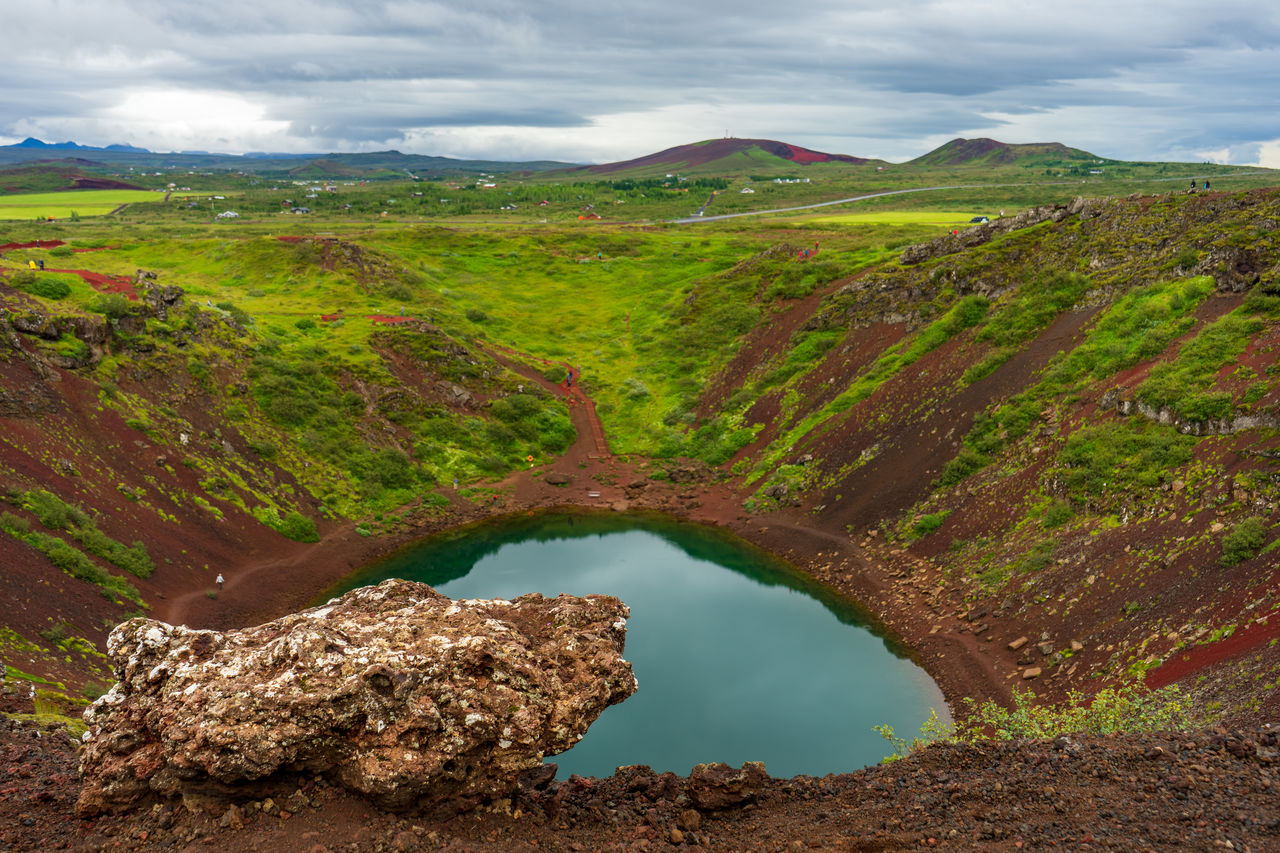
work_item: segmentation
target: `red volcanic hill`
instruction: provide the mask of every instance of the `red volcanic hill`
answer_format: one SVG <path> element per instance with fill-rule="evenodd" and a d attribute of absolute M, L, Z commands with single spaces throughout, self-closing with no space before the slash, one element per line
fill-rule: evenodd
<path fill-rule="evenodd" d="M 824 153 L 778 141 L 757 139 L 723 138 L 678 146 L 628 161 L 588 166 L 572 171 L 587 171 L 598 174 L 610 174 L 635 170 L 662 169 L 669 171 L 711 166 L 717 169 L 802 165 L 834 162 L 861 165 L 880 161 L 846 155 Z"/>
<path fill-rule="evenodd" d="M 98 174 L 87 170 L 102 164 L 77 159 L 42 162 L 10 168 L 0 169 L 0 193 L 42 192 L 81 189 L 144 189 L 139 186 Z"/>
<path fill-rule="evenodd" d="M 1058 143 L 1009 144 L 988 138 L 967 139 L 957 138 L 922 156 L 910 161 L 909 165 L 933 166 L 996 165 L 1055 163 L 1066 161 L 1101 161 L 1096 155 Z"/>

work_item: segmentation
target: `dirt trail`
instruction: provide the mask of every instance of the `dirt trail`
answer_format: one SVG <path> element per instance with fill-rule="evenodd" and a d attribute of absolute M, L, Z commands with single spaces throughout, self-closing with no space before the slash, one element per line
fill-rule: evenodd
<path fill-rule="evenodd" d="M 569 405 L 571 420 L 578 435 L 576 445 L 565 455 L 574 455 L 574 450 L 589 435 L 596 458 L 606 458 L 611 455 L 601 422 L 596 411 L 594 401 L 585 393 L 580 383 L 580 373 L 575 373 L 576 380 L 571 382 L 567 380 L 557 383 L 549 380 L 538 371 L 521 361 L 534 361 L 549 365 L 561 365 L 568 371 L 580 371 L 568 362 L 560 362 L 524 353 L 496 344 L 489 344 L 486 348 L 493 357 L 506 367 L 524 377 L 535 381 L 542 387 L 566 400 Z"/>

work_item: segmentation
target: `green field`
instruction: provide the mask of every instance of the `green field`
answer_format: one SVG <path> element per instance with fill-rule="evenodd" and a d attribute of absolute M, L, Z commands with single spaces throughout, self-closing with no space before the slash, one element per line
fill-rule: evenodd
<path fill-rule="evenodd" d="M 972 218 L 980 214 L 971 212 L 912 210 L 884 210 L 872 212 L 848 213 L 818 216 L 804 219 L 807 223 L 840 225 L 844 224 L 917 225 L 934 225 L 943 227 L 968 226 Z M 981 214 L 990 216 L 995 219 L 994 214 Z"/>
<path fill-rule="evenodd" d="M 74 216 L 85 217 L 106 215 L 123 204 L 159 201 L 161 197 L 157 192 L 143 190 L 81 190 L 60 192 L 0 195 L 0 219 L 7 220 L 52 219 L 68 219 Z"/>

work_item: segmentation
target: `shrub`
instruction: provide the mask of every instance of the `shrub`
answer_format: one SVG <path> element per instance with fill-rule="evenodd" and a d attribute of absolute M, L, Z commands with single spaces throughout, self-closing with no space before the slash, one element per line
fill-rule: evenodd
<path fill-rule="evenodd" d="M 943 523 L 949 514 L 949 511 L 942 511 L 937 513 L 929 514 L 923 516 L 918 519 L 913 526 L 912 531 L 915 538 L 922 538 L 936 531 Z"/>
<path fill-rule="evenodd" d="M 959 454 L 945 465 L 938 479 L 938 486 L 944 488 L 957 484 L 971 474 L 985 467 L 989 461 L 985 456 L 967 447 L 961 450 Z"/>
<path fill-rule="evenodd" d="M 304 318 L 297 320 L 293 325 L 298 329 L 305 332 L 317 328 L 317 324 L 312 318 Z"/>
<path fill-rule="evenodd" d="M 280 522 L 278 530 L 281 534 L 294 541 L 307 542 L 319 542 L 319 536 L 314 522 L 296 511 L 289 511 Z"/>
<path fill-rule="evenodd" d="M 0 517 L 0 528 L 9 533 L 15 535 L 28 532 L 30 529 L 30 523 L 27 519 L 20 517 L 8 512 L 4 512 Z"/>
<path fill-rule="evenodd" d="M 1097 735 L 1118 733 L 1189 730 L 1204 723 L 1192 710 L 1192 703 L 1176 684 L 1153 691 L 1141 685 L 1127 685 L 1116 689 L 1106 688 L 1089 697 L 1077 691 L 1070 692 L 1065 702 L 1055 705 L 1035 705 L 1035 692 L 1013 688 L 1013 708 L 1006 708 L 989 699 L 980 705 L 967 696 L 963 701 L 966 715 L 954 725 L 943 724 L 933 712 L 920 730 L 922 735 L 910 741 L 897 737 L 891 725 L 872 727 L 893 745 L 894 751 L 885 761 L 899 760 L 914 750 L 934 742 L 955 743 L 977 743 L 987 740 L 1048 739 L 1065 734 Z"/>
<path fill-rule="evenodd" d="M 91 526 L 92 522 L 89 517 L 83 510 L 65 503 L 55 495 L 43 490 L 34 490 L 24 494 L 23 504 L 35 515 L 42 525 L 49 529 L 62 529 L 72 526 Z"/>
<path fill-rule="evenodd" d="M 91 310 L 104 315 L 108 318 L 117 320 L 126 316 L 130 313 L 130 303 L 126 296 L 116 293 L 104 293 L 98 295 L 91 305 Z"/>
<path fill-rule="evenodd" d="M 1090 697 L 1073 691 L 1061 705 L 1035 705 L 1036 693 L 1014 689 L 1012 709 L 1005 708 L 990 700 L 978 706 L 971 698 L 963 700 L 971 712 L 957 730 L 957 739 L 972 742 L 990 737 L 999 740 L 1031 738 L 1051 738 L 1065 733 L 1094 734 L 1177 730 L 1194 727 L 1197 723 L 1187 699 L 1178 687 L 1172 686 L 1153 691 L 1133 684 L 1116 689 L 1105 689 Z"/>
<path fill-rule="evenodd" d="M 623 395 L 629 399 L 638 400 L 649 397 L 651 393 L 649 389 L 644 382 L 635 377 L 629 377 L 623 381 Z"/>
<path fill-rule="evenodd" d="M 1222 555 L 1219 560 L 1220 564 L 1227 566 L 1235 565 L 1253 557 L 1266 541 L 1266 531 L 1264 521 L 1258 517 L 1249 517 L 1237 524 L 1222 540 Z"/>
<path fill-rule="evenodd" d="M 1059 526 L 1067 522 L 1073 516 L 1073 510 L 1071 505 L 1068 501 L 1062 500 L 1055 500 L 1045 511 L 1042 521 L 1042 526 L 1046 529 L 1051 529 Z"/>
<path fill-rule="evenodd" d="M 59 279 L 46 276 L 36 276 L 28 269 L 25 274 L 19 273 L 14 275 L 10 283 L 15 287 L 37 296 L 52 300 L 63 299 L 71 293 L 71 288 L 66 282 Z"/>

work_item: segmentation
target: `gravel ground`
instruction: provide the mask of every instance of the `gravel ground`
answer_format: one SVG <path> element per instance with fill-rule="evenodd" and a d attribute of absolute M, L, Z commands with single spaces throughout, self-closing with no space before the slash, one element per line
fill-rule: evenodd
<path fill-rule="evenodd" d="M 746 800 L 720 809 L 687 778 L 626 767 L 607 779 L 546 780 L 481 811 L 459 816 L 385 813 L 316 779 L 288 786 L 274 799 L 191 810 L 179 802 L 165 802 L 125 815 L 80 821 L 72 811 L 79 790 L 74 743 L 58 730 L 42 731 L 29 721 L 0 719 L 0 851 L 99 850 L 340 851 L 620 851 L 669 850 L 748 851 L 949 849 L 954 850 L 1280 850 L 1280 743 L 1272 727 L 1243 732 L 1219 729 L 1196 732 L 932 746 L 899 761 L 844 775 L 763 780 L 729 792 Z"/>

